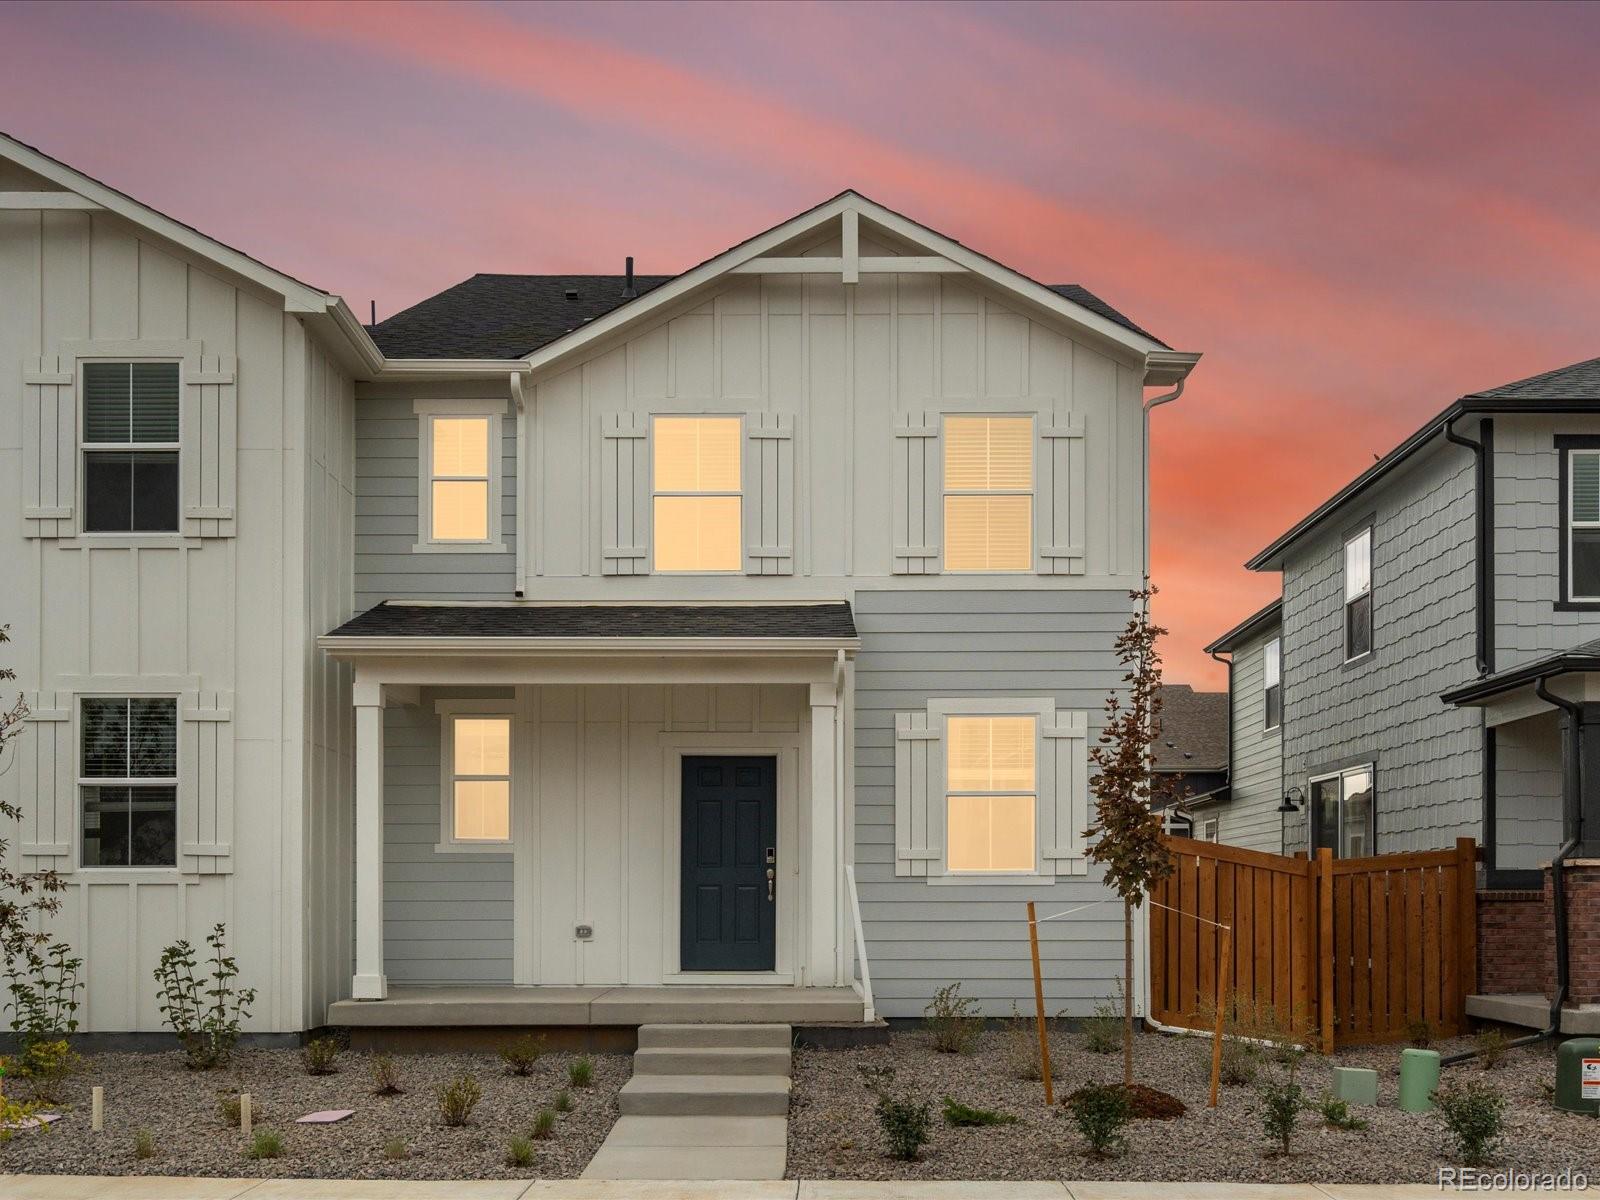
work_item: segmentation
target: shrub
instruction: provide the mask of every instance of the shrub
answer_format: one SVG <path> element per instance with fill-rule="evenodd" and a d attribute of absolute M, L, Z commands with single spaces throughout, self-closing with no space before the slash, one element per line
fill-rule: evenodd
<path fill-rule="evenodd" d="M 370 1065 L 374 1094 L 383 1096 L 400 1094 L 406 1091 L 400 1082 L 401 1074 L 398 1063 L 391 1055 L 379 1055 L 372 1059 Z"/>
<path fill-rule="evenodd" d="M 572 1101 L 570 1092 L 564 1088 L 557 1091 L 553 1099 L 553 1109 L 559 1113 L 566 1113 L 572 1110 Z"/>
<path fill-rule="evenodd" d="M 79 978 L 82 960 L 72 955 L 70 947 L 64 943 L 55 943 L 41 949 L 35 942 L 28 941 L 8 963 L 5 973 L 10 998 L 5 1008 L 11 1013 L 10 1029 L 14 1033 L 24 1067 L 33 1047 L 40 1043 L 63 1042 L 77 1030 Z M 12 1063 L 13 1072 L 17 1073 L 17 1064 Z"/>
<path fill-rule="evenodd" d="M 401 1161 L 409 1158 L 410 1154 L 408 1145 L 403 1138 L 394 1137 L 386 1141 L 383 1148 L 385 1158 L 391 1161 Z"/>
<path fill-rule="evenodd" d="M 283 1136 L 273 1129 L 264 1129 L 256 1130 L 246 1151 L 246 1156 L 254 1160 L 279 1158 L 285 1150 Z"/>
<path fill-rule="evenodd" d="M 336 1062 L 339 1051 L 338 1043 L 333 1038 L 316 1038 L 306 1043 L 301 1052 L 304 1069 L 308 1075 L 321 1076 L 336 1073 Z"/>
<path fill-rule="evenodd" d="M 524 1035 L 499 1047 L 499 1056 L 506 1066 L 508 1073 L 518 1076 L 528 1076 L 544 1051 L 544 1038 L 531 1035 Z"/>
<path fill-rule="evenodd" d="M 861 1066 L 865 1086 L 876 1096 L 875 1112 L 891 1157 L 903 1161 L 914 1161 L 918 1156 L 921 1147 L 928 1140 L 930 1119 L 928 1103 L 916 1101 L 906 1094 L 896 1094 L 891 1091 L 895 1070 L 889 1066 L 878 1067 Z"/>
<path fill-rule="evenodd" d="M 942 1099 L 942 1111 L 945 1122 L 949 1125 L 957 1127 L 976 1127 L 1015 1124 L 1018 1119 L 1014 1114 L 998 1111 L 972 1107 L 958 1102 L 945 1095 Z"/>
<path fill-rule="evenodd" d="M 235 960 L 225 952 L 226 928 L 219 922 L 205 940 L 212 953 L 205 965 L 206 980 L 196 977 L 197 962 L 194 948 L 184 939 L 165 949 L 154 975 L 160 994 L 158 1006 L 168 1026 L 176 1033 L 186 1053 L 190 1069 L 212 1069 L 225 1063 L 237 1043 L 242 1021 L 247 1018 L 255 999 L 254 988 L 236 988 L 234 982 L 239 973 Z"/>
<path fill-rule="evenodd" d="M 587 1088 L 593 1083 L 594 1066 L 593 1061 L 588 1055 L 580 1055 L 568 1064 L 567 1076 L 570 1084 L 576 1088 Z"/>
<path fill-rule="evenodd" d="M 1346 1100 L 1324 1093 L 1318 1102 L 1317 1107 L 1325 1123 L 1330 1127 L 1343 1130 L 1362 1130 L 1367 1128 L 1368 1121 L 1352 1112 Z"/>
<path fill-rule="evenodd" d="M 218 1115 L 224 1125 L 231 1128 L 239 1128 L 242 1120 L 242 1104 L 240 1094 L 223 1094 L 218 1101 Z"/>
<path fill-rule="evenodd" d="M 506 1147 L 505 1162 L 508 1167 L 523 1169 L 531 1167 L 534 1161 L 535 1153 L 532 1141 L 526 1137 L 514 1136 L 508 1140 Z"/>
<path fill-rule="evenodd" d="M 81 1066 L 81 1058 L 71 1050 L 69 1042 L 64 1039 L 23 1041 L 21 1052 L 7 1062 L 7 1076 L 25 1082 L 31 1099 L 42 1104 L 57 1104 L 62 1102 L 66 1082 Z"/>
<path fill-rule="evenodd" d="M 1041 1068 L 1036 1019 L 1022 1015 L 1013 1002 L 1011 1017 L 1006 1026 L 1003 1043 L 1003 1057 L 1008 1073 L 1015 1078 L 1028 1081 L 1038 1081 L 1041 1077 Z M 1060 1077 L 1062 1069 L 1057 1037 L 1047 1024 L 1046 1032 L 1051 1053 L 1051 1071 L 1053 1077 Z M 1055 1019 L 1060 1020 L 1061 1013 Z"/>
<path fill-rule="evenodd" d="M 135 1159 L 146 1160 L 153 1158 L 157 1152 L 156 1144 L 153 1136 L 148 1129 L 138 1129 L 134 1135 L 133 1152 Z"/>
<path fill-rule="evenodd" d="M 1123 1130 L 1132 1118 L 1132 1106 L 1126 1090 L 1120 1086 L 1092 1083 L 1073 1093 L 1067 1100 L 1068 1107 L 1077 1128 L 1093 1157 L 1103 1158 L 1126 1145 Z"/>
<path fill-rule="evenodd" d="M 1408 1022 L 1406 1027 L 1408 1039 L 1413 1047 L 1424 1049 L 1430 1048 L 1434 1040 L 1435 1034 L 1433 1027 L 1430 1022 L 1422 1018 L 1418 1018 Z"/>
<path fill-rule="evenodd" d="M 1082 1019 L 1081 1026 L 1084 1049 L 1094 1054 L 1111 1054 L 1122 1048 L 1123 1023 L 1122 1008 L 1122 990 L 1119 982 L 1116 998 L 1108 998 L 1096 1004 L 1091 1015 Z"/>
<path fill-rule="evenodd" d="M 1465 1164 L 1474 1166 L 1484 1164 L 1491 1155 L 1503 1129 L 1505 1101 L 1501 1093 L 1486 1081 L 1471 1080 L 1435 1089 L 1432 1097 L 1437 1113 L 1454 1140 L 1460 1157 Z"/>
<path fill-rule="evenodd" d="M 1490 1027 L 1479 1032 L 1475 1039 L 1478 1058 L 1484 1070 L 1492 1070 L 1501 1065 L 1509 1052 L 1509 1042 L 1504 1032 L 1497 1027 Z"/>
<path fill-rule="evenodd" d="M 471 1075 L 462 1075 L 437 1089 L 437 1103 L 445 1126 L 458 1127 L 467 1124 L 482 1095 L 481 1087 Z"/>
<path fill-rule="evenodd" d="M 1279 1154 L 1286 1155 L 1290 1152 L 1291 1142 L 1304 1101 L 1303 1089 L 1295 1082 L 1273 1081 L 1262 1086 L 1259 1091 L 1262 1102 L 1262 1116 L 1264 1131 L 1269 1141 L 1275 1144 Z"/>
<path fill-rule="evenodd" d="M 983 1025 L 983 1018 L 976 1013 L 977 999 L 960 997 L 960 983 L 951 983 L 937 991 L 931 1001 L 924 1009 L 925 1024 L 935 1050 L 944 1053 L 970 1054 L 975 1050 Z"/>

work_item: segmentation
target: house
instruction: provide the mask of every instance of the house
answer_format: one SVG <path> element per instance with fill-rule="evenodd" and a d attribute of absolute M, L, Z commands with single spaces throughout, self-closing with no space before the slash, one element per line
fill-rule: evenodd
<path fill-rule="evenodd" d="M 1284 853 L 1282 738 L 1282 708 L 1281 601 L 1272 601 L 1206 647 L 1205 652 L 1226 665 L 1228 671 L 1226 745 L 1229 787 L 1207 806 L 1207 818 L 1216 822 L 1217 841 L 1272 853 Z"/>
<path fill-rule="evenodd" d="M 1590 360 L 1461 397 L 1250 560 L 1249 569 L 1281 574 L 1281 598 L 1211 645 L 1229 654 L 1235 730 L 1232 791 L 1223 815 L 1225 831 L 1241 825 L 1248 810 L 1266 834 L 1246 843 L 1291 854 L 1328 846 L 1340 858 L 1440 849 L 1467 835 L 1481 844 L 1479 919 L 1480 996 L 1468 1010 L 1543 1027 L 1556 996 L 1579 1005 L 1600 1004 L 1600 960 L 1565 937 L 1600 905 L 1600 881 L 1588 861 L 1600 856 L 1600 772 L 1587 770 L 1593 726 L 1589 690 L 1600 683 L 1600 535 L 1600 445 L 1600 360 Z M 1280 846 L 1272 845 L 1268 808 L 1281 787 L 1285 811 Z M 1259 763 L 1260 786 L 1240 786 L 1245 761 Z M 1600 1027 L 1597 1013 L 1566 1018 L 1568 1028 Z M 1282 746 L 1276 779 L 1269 761 L 1275 744 Z"/>
<path fill-rule="evenodd" d="M 84 1028 L 100 1032 L 160 1029 L 151 972 L 163 946 L 225 922 L 246 983 L 259 989 L 252 1030 L 493 1024 L 608 1025 L 763 1014 L 796 1023 L 918 1016 L 936 988 L 955 979 L 996 1016 L 1031 994 L 1022 900 L 1064 909 L 1109 897 L 1086 862 L 1087 745 L 1121 676 L 1113 646 L 1146 568 L 1146 407 L 1176 397 L 1199 355 L 1175 351 L 1078 285 L 1045 286 L 850 190 L 672 275 L 476 276 L 369 329 L 335 296 L 256 261 L 19 142 L 0 138 L 0 477 L 13 480 L 0 599 L 31 717 L 0 787 L 26 811 L 12 848 L 26 869 L 57 869 L 68 885 L 55 931 L 84 956 Z M 1045 928 L 1045 972 L 1051 1005 L 1082 1013 L 1113 990 L 1122 958 L 1120 916 L 1110 903 Z"/>
<path fill-rule="evenodd" d="M 1153 748 L 1154 800 L 1168 812 L 1171 829 L 1207 840 L 1218 841 L 1218 823 L 1198 811 L 1226 796 L 1228 780 L 1228 696 L 1226 692 L 1196 692 L 1191 685 L 1172 683 L 1161 686 L 1159 723 Z"/>

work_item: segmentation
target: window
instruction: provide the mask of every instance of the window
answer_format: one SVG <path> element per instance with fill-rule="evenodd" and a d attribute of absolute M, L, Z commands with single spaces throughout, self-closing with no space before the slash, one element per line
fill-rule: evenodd
<path fill-rule="evenodd" d="M 947 869 L 951 872 L 1033 872 L 1036 868 L 1035 837 L 1037 796 L 1035 751 L 1037 719 L 1031 716 L 949 717 L 947 725 L 947 770 L 946 791 Z"/>
<path fill-rule="evenodd" d="M 1311 780 L 1311 798 L 1317 847 L 1331 847 L 1336 856 L 1342 858 L 1367 856 L 1374 853 L 1373 767 L 1369 764 Z"/>
<path fill-rule="evenodd" d="M 90 362 L 82 363 L 84 530 L 91 533 L 176 532 L 179 528 L 179 364 L 174 362 Z"/>
<path fill-rule="evenodd" d="M 743 569 L 741 467 L 742 420 L 738 417 L 657 417 L 653 429 L 653 520 L 654 570 L 662 572 L 737 572 Z"/>
<path fill-rule="evenodd" d="M 504 716 L 482 715 L 450 715 L 445 718 L 447 792 L 446 843 L 463 844 L 506 843 L 510 837 L 511 757 L 511 718 Z"/>
<path fill-rule="evenodd" d="M 1371 527 L 1352 536 L 1344 544 L 1344 607 L 1345 661 L 1351 661 L 1370 653 L 1372 648 L 1371 545 Z"/>
<path fill-rule="evenodd" d="M 1220 817 L 1211 817 L 1204 820 L 1201 825 L 1199 840 L 1214 843 L 1220 843 Z"/>
<path fill-rule="evenodd" d="M 1033 423 L 1030 417 L 949 416 L 944 419 L 944 565 L 951 572 L 1025 571 L 1032 569 Z"/>
<path fill-rule="evenodd" d="M 1280 726 L 1282 714 L 1281 661 L 1281 639 L 1274 639 L 1265 644 L 1263 652 L 1264 728 L 1270 730 Z"/>
<path fill-rule="evenodd" d="M 80 708 L 81 742 L 79 781 L 82 810 L 82 862 L 85 867 L 174 867 L 176 863 L 177 724 L 175 698 L 92 698 L 83 698 Z"/>
<path fill-rule="evenodd" d="M 1600 449 L 1582 450 L 1567 450 L 1566 530 L 1566 567 L 1563 599 L 1570 602 L 1600 603 Z"/>

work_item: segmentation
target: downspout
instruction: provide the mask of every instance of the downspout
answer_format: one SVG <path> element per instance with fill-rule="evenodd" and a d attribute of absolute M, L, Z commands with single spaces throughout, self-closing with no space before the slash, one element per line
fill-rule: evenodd
<path fill-rule="evenodd" d="M 1179 379 L 1172 391 L 1143 402 L 1143 482 L 1144 486 L 1143 541 L 1143 564 L 1142 579 L 1148 584 L 1150 568 L 1150 413 L 1154 408 L 1178 400 L 1184 392 L 1187 376 Z"/>
<path fill-rule="evenodd" d="M 1479 678 L 1492 674 L 1493 645 L 1492 640 L 1491 553 L 1492 515 L 1490 511 L 1492 482 L 1489 473 L 1489 439 L 1492 435 L 1492 426 L 1486 421 L 1481 424 L 1483 441 L 1475 441 L 1458 434 L 1454 428 L 1455 417 L 1451 417 L 1443 424 L 1443 434 L 1447 441 L 1468 448 L 1474 456 L 1475 524 L 1475 656 Z"/>
<path fill-rule="evenodd" d="M 516 467 L 517 471 L 515 509 L 516 526 L 515 535 L 515 597 L 522 600 L 526 591 L 528 555 L 528 519 L 533 507 L 525 493 L 531 477 L 528 462 L 531 431 L 528 427 L 531 420 L 531 409 L 527 402 L 524 385 L 526 371 L 517 370 L 510 373 L 510 389 L 516 412 Z"/>

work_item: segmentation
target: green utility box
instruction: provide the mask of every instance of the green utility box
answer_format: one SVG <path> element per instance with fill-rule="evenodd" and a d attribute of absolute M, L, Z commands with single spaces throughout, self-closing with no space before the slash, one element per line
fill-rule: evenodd
<path fill-rule="evenodd" d="M 1345 1067 L 1333 1067 L 1333 1095 L 1352 1104 L 1371 1106 L 1377 1103 L 1378 1076 L 1376 1070 Z"/>
<path fill-rule="evenodd" d="M 1560 1044 L 1556 1054 L 1556 1069 L 1555 1106 L 1566 1111 L 1590 1114 L 1600 1113 L 1600 1038 L 1575 1038 Z"/>
<path fill-rule="evenodd" d="M 1399 1094 L 1399 1107 L 1406 1112 L 1426 1112 L 1432 1109 L 1432 1093 L 1438 1086 L 1440 1077 L 1441 1057 L 1437 1051 L 1414 1048 L 1407 1048 L 1402 1051 Z"/>

